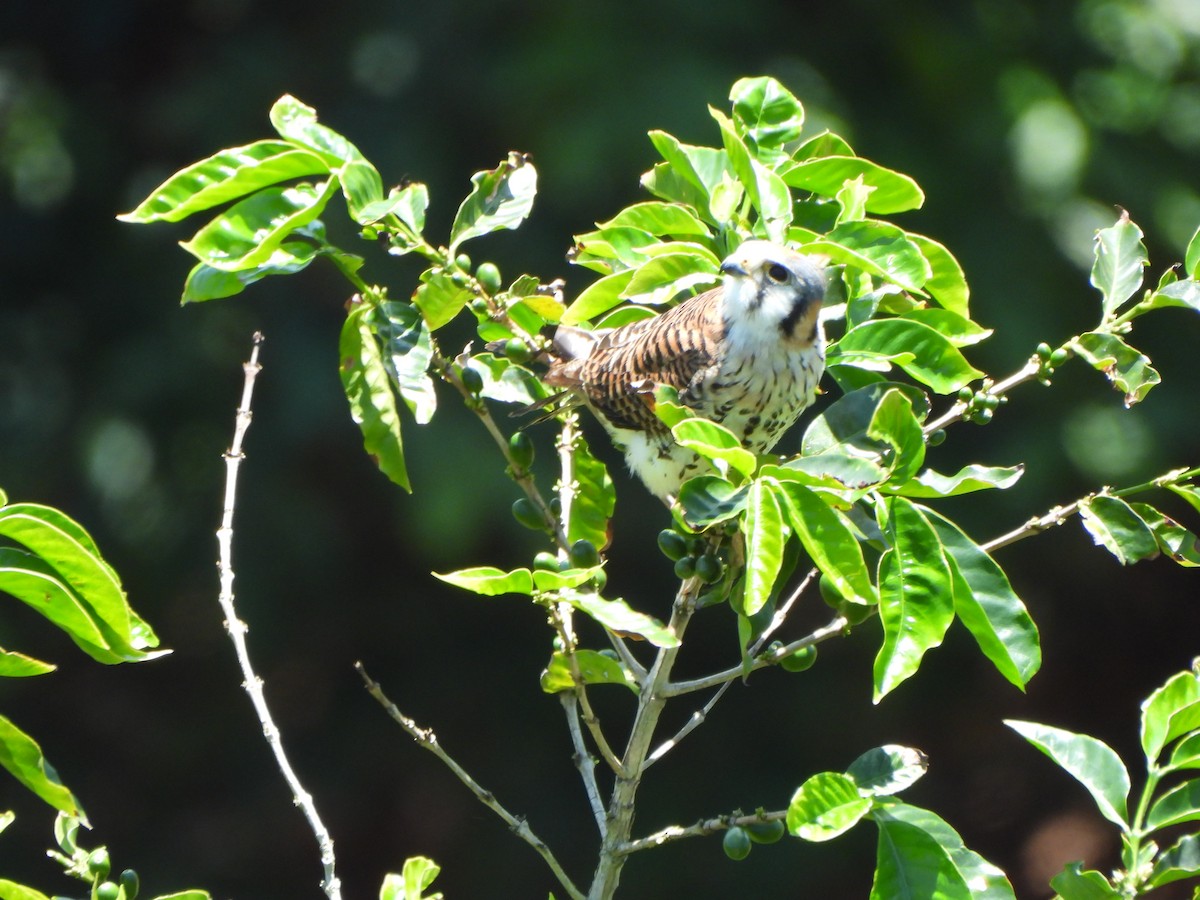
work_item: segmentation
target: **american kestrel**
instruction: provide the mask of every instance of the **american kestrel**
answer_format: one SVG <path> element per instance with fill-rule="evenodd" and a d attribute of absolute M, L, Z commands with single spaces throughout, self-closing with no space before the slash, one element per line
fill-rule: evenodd
<path fill-rule="evenodd" d="M 755 453 L 768 452 L 811 402 L 824 369 L 824 341 L 819 314 L 825 291 L 824 271 L 816 262 L 781 245 L 761 240 L 748 240 L 722 263 L 723 285 L 690 298 L 658 316 L 612 329 L 591 331 L 560 325 L 553 339 L 546 384 L 567 389 L 595 413 L 615 443 L 623 449 L 627 465 L 652 493 L 670 503 L 684 481 L 706 470 L 705 462 L 675 442 L 669 429 L 654 415 L 652 392 L 657 384 L 676 388 L 681 404 L 735 432 L 745 447 Z"/>

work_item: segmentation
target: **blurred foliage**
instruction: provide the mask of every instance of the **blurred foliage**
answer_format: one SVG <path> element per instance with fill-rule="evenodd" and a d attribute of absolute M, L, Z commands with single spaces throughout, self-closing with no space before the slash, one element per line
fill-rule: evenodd
<path fill-rule="evenodd" d="M 521 233 L 493 241 L 500 268 L 573 278 L 563 258 L 571 237 L 640 195 L 635 178 L 655 157 L 644 133 L 653 127 L 702 141 L 731 81 L 749 71 L 775 74 L 862 153 L 915 176 L 929 199 L 904 225 L 952 245 L 973 284 L 973 315 L 1004 334 L 981 349 L 981 368 L 1007 371 L 1039 341 L 1061 341 L 1095 302 L 1085 283 L 1093 229 L 1122 204 L 1145 229 L 1151 260 L 1179 259 L 1198 215 L 1200 23 L 1191 0 L 1041 4 L 1003 0 L 805 5 L 756 0 L 710 15 L 677 0 L 621 16 L 581 4 L 402 3 L 368 0 L 338 14 L 307 0 L 281 7 L 256 0 L 114 1 L 64 10 L 49 4 L 0 6 L 0 476 L 11 495 L 65 507 L 90 526 L 173 657 L 139 667 L 99 668 L 67 659 L 34 616 L 13 616 L 14 643 L 65 662 L 45 686 L 0 687 L 2 706 L 32 730 L 122 857 L 136 856 L 147 891 L 187 881 L 230 896 L 308 896 L 316 880 L 308 837 L 255 734 L 217 613 L 214 538 L 227 431 L 253 329 L 268 335 L 242 503 L 240 587 L 255 649 L 298 767 L 326 803 L 348 892 L 367 893 L 408 855 L 476 860 L 472 869 L 446 869 L 438 883 L 449 896 L 483 896 L 501 870 L 512 883 L 541 884 L 540 862 L 508 846 L 452 780 L 415 759 L 363 693 L 349 664 L 360 657 L 419 720 L 438 709 L 439 736 L 501 796 L 538 797 L 529 820 L 591 836 L 587 817 L 562 822 L 552 798 L 578 790 L 555 701 L 524 703 L 545 661 L 545 646 L 514 639 L 511 610 L 481 606 L 422 574 L 465 557 L 525 559 L 488 521 L 507 521 L 512 488 L 472 469 L 473 443 L 406 433 L 415 497 L 387 491 L 360 448 L 333 365 L 345 291 L 333 277 L 256 286 L 259 302 L 180 311 L 174 304 L 187 259 L 113 219 L 183 162 L 261 134 L 262 110 L 285 91 L 305 98 L 388 174 L 425 181 L 436 196 L 456 196 L 469 174 L 516 149 L 532 153 L 541 176 L 538 204 Z M 1130 759 L 1138 748 L 1126 711 L 1195 654 L 1194 586 L 1167 562 L 1131 574 L 1098 557 L 1082 532 L 1054 531 L 1029 544 L 1010 574 L 1041 624 L 1047 664 L 1022 698 L 954 639 L 930 662 L 919 704 L 900 691 L 874 712 L 860 674 L 875 642 L 851 640 L 810 672 L 813 701 L 765 733 L 770 679 L 708 724 L 709 755 L 665 767 L 641 820 L 653 828 L 748 739 L 758 743 L 756 765 L 728 783 L 728 806 L 789 791 L 794 773 L 842 767 L 841 748 L 896 740 L 924 748 L 941 768 L 914 790 L 1032 897 L 1068 857 L 1114 866 L 1117 846 L 1050 767 L 1036 769 L 994 712 L 1097 734 Z M 1029 388 L 995 457 L 1031 460 L 1023 483 L 1008 492 L 1012 519 L 974 523 L 982 533 L 1016 526 L 1034 496 L 1074 497 L 1094 480 L 1130 481 L 1197 454 L 1192 345 L 1167 310 L 1142 335 L 1165 383 L 1129 412 L 1116 395 L 1069 405 Z M 865 893 L 823 847 L 768 851 L 737 870 L 708 842 L 692 841 L 631 861 L 627 877 L 649 895 L 736 885 L 746 895 L 785 882 L 818 897 Z M 672 575 L 653 546 L 663 513 L 629 493 L 614 540 L 646 556 L 613 593 L 663 595 Z M 6 833 L 0 859 L 34 884 L 55 877 L 41 840 L 24 847 Z M 1089 673 L 1119 661 L 1120 682 L 1104 701 L 1092 696 Z M 457 473 L 432 508 L 418 488 L 446 469 Z M 1092 373 L 1065 370 L 1057 387 L 1092 392 Z M 525 771 L 489 763 L 494 748 L 511 748 Z M 46 813 L 2 794 L 25 823 Z M 455 655 L 460 646 L 475 647 L 469 670 Z M 968 439 L 945 450 L 976 455 Z"/>

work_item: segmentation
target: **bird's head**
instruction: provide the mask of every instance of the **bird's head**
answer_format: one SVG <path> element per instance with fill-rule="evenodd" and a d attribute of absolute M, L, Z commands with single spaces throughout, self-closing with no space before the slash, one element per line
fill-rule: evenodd
<path fill-rule="evenodd" d="M 779 244 L 761 240 L 747 240 L 722 262 L 720 270 L 724 277 L 724 316 L 728 324 L 748 330 L 764 340 L 795 342 L 806 345 L 817 339 L 819 311 L 825 294 L 826 281 L 823 268 L 814 260 Z"/>

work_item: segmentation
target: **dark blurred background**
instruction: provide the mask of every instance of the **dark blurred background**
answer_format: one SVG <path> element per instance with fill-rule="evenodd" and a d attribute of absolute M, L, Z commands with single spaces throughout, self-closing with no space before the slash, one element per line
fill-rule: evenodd
<path fill-rule="evenodd" d="M 415 494 L 402 495 L 368 462 L 340 391 L 336 345 L 347 287 L 328 269 L 257 284 L 239 298 L 179 309 L 191 224 L 142 228 L 115 221 L 170 172 L 221 148 L 268 136 L 270 103 L 290 91 L 359 145 L 392 184 L 411 177 L 431 186 L 430 235 L 444 234 L 471 176 L 516 149 L 532 153 L 542 180 L 528 224 L 465 248 L 505 272 L 567 278 L 571 296 L 590 280 L 563 260 L 571 238 L 641 197 L 637 177 L 655 161 L 645 131 L 661 127 L 694 144 L 718 141 L 705 104 L 725 108 L 728 86 L 742 74 L 775 74 L 806 102 L 812 127 L 839 130 L 861 154 L 915 176 L 929 200 L 900 223 L 946 242 L 966 267 L 976 319 L 999 330 L 971 359 L 997 376 L 1019 367 L 1039 340 L 1060 341 L 1097 321 L 1099 298 L 1087 285 L 1092 233 L 1126 208 L 1146 232 L 1155 277 L 1181 255 L 1200 218 L 1200 12 L 1194 0 L 783 3 L 757 0 L 711 8 L 678 0 L 619 8 L 580 3 L 269 3 L 258 0 L 109 1 L 95 4 L 0 4 L 0 483 L 13 499 L 56 504 L 86 524 L 173 655 L 148 664 L 103 668 L 17 602 L 4 607 L 0 643 L 62 664 L 50 677 L 0 683 L 0 710 L 33 734 L 87 809 L 117 868 L 137 867 L 148 895 L 199 885 L 220 898 L 320 897 L 318 855 L 262 740 L 221 622 L 214 562 L 227 446 L 252 331 L 267 334 L 236 527 L 237 596 L 255 658 L 292 757 L 334 835 L 347 899 L 368 898 L 407 855 L 428 854 L 446 867 L 436 886 L 452 897 L 543 897 L 556 887 L 538 858 L 382 714 L 351 668 L 356 659 L 513 811 L 523 814 L 585 885 L 597 846 L 557 701 L 537 688 L 551 644 L 540 613 L 517 598 L 476 599 L 427 575 L 470 564 L 525 565 L 539 545 L 508 516 L 517 489 L 501 478 L 484 433 L 448 400 L 431 426 L 405 430 Z M 826 646 L 809 674 L 762 673 L 732 691 L 698 732 L 649 774 L 635 833 L 740 808 L 781 808 L 802 779 L 886 742 L 917 745 L 931 756 L 931 773 L 905 796 L 944 815 L 972 847 L 1008 871 L 1021 897 L 1049 896 L 1045 878 L 1073 858 L 1104 869 L 1117 864 L 1115 841 L 1082 789 L 1000 723 L 1022 717 L 1096 734 L 1136 761 L 1138 701 L 1200 651 L 1195 575 L 1161 559 L 1124 571 L 1074 523 L 999 553 L 1042 630 L 1046 663 L 1024 696 L 1002 680 L 957 626 L 914 679 L 873 708 L 869 674 L 879 635 L 872 624 Z M 1139 322 L 1133 342 L 1153 358 L 1165 382 L 1130 412 L 1097 374 L 1074 362 L 1050 389 L 1023 387 L 990 427 L 958 426 L 930 461 L 944 472 L 967 462 L 1030 463 L 1018 487 L 945 504 L 981 542 L 1103 483 L 1127 484 L 1200 460 L 1194 313 L 1171 309 Z M 861 897 L 869 888 L 874 835 L 867 824 L 829 845 L 777 844 L 734 864 L 709 837 L 632 858 L 623 878 L 624 897 Z M 596 440 L 619 482 L 610 590 L 661 616 L 669 608 L 671 573 L 652 540 L 668 517 L 622 470 L 606 441 Z M 5 777 L 0 802 L 19 816 L 0 841 L 0 874 L 57 893 L 80 893 L 46 857 L 52 814 Z M 719 610 L 702 619 L 679 671 L 695 674 L 735 659 L 733 620 Z M 368 261 L 367 276 L 405 295 L 419 270 L 339 231 Z M 592 692 L 617 735 L 630 701 L 615 690 Z M 824 608 L 807 608 L 796 628 L 820 622 Z M 544 426 L 533 432 L 545 458 L 553 435 Z M 679 725 L 694 707 L 682 703 L 664 724 Z"/>

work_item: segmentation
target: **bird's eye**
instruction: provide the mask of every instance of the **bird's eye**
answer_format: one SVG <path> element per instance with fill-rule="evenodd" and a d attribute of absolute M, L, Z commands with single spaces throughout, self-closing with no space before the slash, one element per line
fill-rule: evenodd
<path fill-rule="evenodd" d="M 768 277 L 773 281 L 781 284 L 787 281 L 790 273 L 787 268 L 780 264 L 774 263 L 769 266 L 767 270 Z"/>

